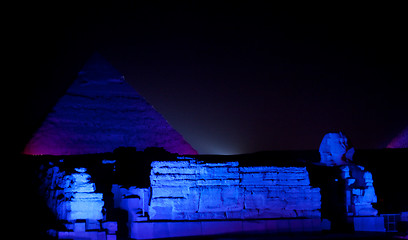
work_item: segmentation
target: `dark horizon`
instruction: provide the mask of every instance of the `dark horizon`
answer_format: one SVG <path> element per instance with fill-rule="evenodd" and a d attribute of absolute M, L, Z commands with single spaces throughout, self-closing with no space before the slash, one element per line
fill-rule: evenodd
<path fill-rule="evenodd" d="M 382 149 L 408 125 L 406 74 L 404 67 L 407 37 L 403 34 L 404 16 L 400 6 L 325 6 L 325 11 L 309 6 L 300 9 L 282 8 L 242 4 L 226 5 L 173 4 L 156 6 L 136 3 L 122 6 L 117 5 L 94 8 L 75 8 L 67 13 L 61 10 L 38 12 L 32 16 L 28 14 L 20 33 L 25 42 L 22 47 L 23 71 L 16 82 L 20 101 L 15 106 L 22 111 L 17 115 L 19 126 L 18 152 L 22 149 L 57 101 L 73 81 L 87 59 L 96 51 L 108 60 L 125 78 L 200 154 L 233 154 L 263 151 L 317 149 L 325 133 L 343 131 L 357 149 Z"/>

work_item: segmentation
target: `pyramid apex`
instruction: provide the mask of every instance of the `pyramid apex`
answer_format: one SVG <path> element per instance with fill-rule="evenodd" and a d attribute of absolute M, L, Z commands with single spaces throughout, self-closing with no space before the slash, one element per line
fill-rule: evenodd
<path fill-rule="evenodd" d="M 121 77 L 122 75 L 118 70 L 99 53 L 98 52 L 94 52 L 89 59 L 88 59 L 79 73 L 79 75 L 86 74 L 102 74 L 106 76 L 109 75 L 113 77 Z"/>

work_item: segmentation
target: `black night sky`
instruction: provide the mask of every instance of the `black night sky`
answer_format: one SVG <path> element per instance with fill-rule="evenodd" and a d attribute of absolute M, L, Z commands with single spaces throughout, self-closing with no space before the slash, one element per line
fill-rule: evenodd
<path fill-rule="evenodd" d="M 317 149 L 326 132 L 343 131 L 358 149 L 381 149 L 408 125 L 406 58 L 406 14 L 401 5 L 334 5 L 279 6 L 237 2 L 210 4 L 184 3 L 154 4 L 132 3 L 96 6 L 46 6 L 19 12 L 16 36 L 21 42 L 16 53 L 20 59 L 20 72 L 14 74 L 21 100 L 15 107 L 22 110 L 19 115 L 21 136 L 18 143 L 20 150 L 73 80 L 91 54 L 97 51 L 116 67 L 139 93 L 146 98 L 199 153 L 225 154 L 246 153 L 264 150 L 294 150 Z"/>

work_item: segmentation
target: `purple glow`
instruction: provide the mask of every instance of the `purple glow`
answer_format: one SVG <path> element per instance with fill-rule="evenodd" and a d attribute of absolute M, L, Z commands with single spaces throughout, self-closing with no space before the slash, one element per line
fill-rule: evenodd
<path fill-rule="evenodd" d="M 408 148 L 408 127 L 406 127 L 401 133 L 390 142 L 387 146 L 387 148 Z"/>
<path fill-rule="evenodd" d="M 162 147 L 171 153 L 186 154 L 197 154 L 196 150 L 191 147 L 176 130 L 172 128 L 166 120 L 141 96 L 125 81 L 123 76 L 108 63 L 98 55 L 94 55 L 85 66 L 76 80 L 67 91 L 65 95 L 60 99 L 37 132 L 25 147 L 24 154 L 35 155 L 69 155 L 110 152 L 119 147 L 136 147 L 137 150 L 141 151 L 148 147 Z"/>

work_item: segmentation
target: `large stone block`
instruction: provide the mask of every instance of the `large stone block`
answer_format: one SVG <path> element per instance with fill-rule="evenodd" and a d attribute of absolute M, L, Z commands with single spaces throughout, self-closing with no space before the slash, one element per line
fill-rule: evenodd
<path fill-rule="evenodd" d="M 76 192 L 71 195 L 74 201 L 102 201 L 103 195 L 102 193 L 86 192 Z"/>
<path fill-rule="evenodd" d="M 189 167 L 190 165 L 190 161 L 154 161 L 151 163 L 151 167 L 154 168 L 163 168 L 161 167 L 170 168 L 168 167 L 178 168 Z"/>
<path fill-rule="evenodd" d="M 224 187 L 222 190 L 221 194 L 222 204 L 224 211 L 239 211 L 243 209 L 243 204 L 244 200 L 243 193 L 243 189 L 242 189 L 237 186 L 232 186 L 228 187 Z"/>
<path fill-rule="evenodd" d="M 192 180 L 196 180 L 196 176 L 195 175 L 185 174 L 167 174 L 165 175 L 152 175 L 151 174 L 150 179 L 155 181 L 157 182 L 166 181 L 175 181 Z"/>
<path fill-rule="evenodd" d="M 157 205 L 155 206 L 149 206 L 149 215 L 151 220 L 168 220 L 173 219 L 173 207 L 171 207 L 167 206 L 163 207 Z"/>
<path fill-rule="evenodd" d="M 83 211 L 71 211 L 67 213 L 67 215 L 66 220 L 71 221 L 73 221 L 79 219 L 88 219 L 99 220 L 103 219 L 103 215 L 102 212 L 98 211 L 100 212 L 94 211 L 95 212 Z"/>
<path fill-rule="evenodd" d="M 384 221 L 384 217 L 368 216 L 366 217 L 353 217 L 351 218 L 354 224 L 354 230 L 357 231 L 370 231 L 381 232 L 385 232 Z"/>
<path fill-rule="evenodd" d="M 190 192 L 189 188 L 185 186 L 161 186 L 163 187 L 158 187 L 152 188 L 152 198 L 169 197 L 187 197 L 187 196 Z"/>
<path fill-rule="evenodd" d="M 163 180 L 151 179 L 151 187 L 162 186 L 173 186 L 177 187 L 180 186 L 191 187 L 195 187 L 197 186 L 197 182 L 196 179 L 189 179 L 171 180 Z"/>
<path fill-rule="evenodd" d="M 223 185 L 226 186 L 237 185 L 240 183 L 239 179 L 198 179 L 196 182 L 197 186 L 219 186 Z"/>
<path fill-rule="evenodd" d="M 167 174 L 178 174 L 189 175 L 193 175 L 197 173 L 197 171 L 196 167 L 188 166 L 190 167 L 157 167 L 152 169 L 151 172 L 152 175 Z"/>
<path fill-rule="evenodd" d="M 214 187 L 210 187 L 208 188 L 203 188 L 200 193 L 199 209 L 197 210 L 200 212 L 215 211 L 219 211 L 223 210 L 222 205 L 222 196 L 221 198 L 222 189 L 221 187 L 217 187 L 213 188 Z"/>
<path fill-rule="evenodd" d="M 262 209 L 267 207 L 266 205 L 266 201 L 268 193 L 269 192 L 263 191 L 247 191 L 246 190 L 245 195 L 244 205 L 246 209 Z"/>

